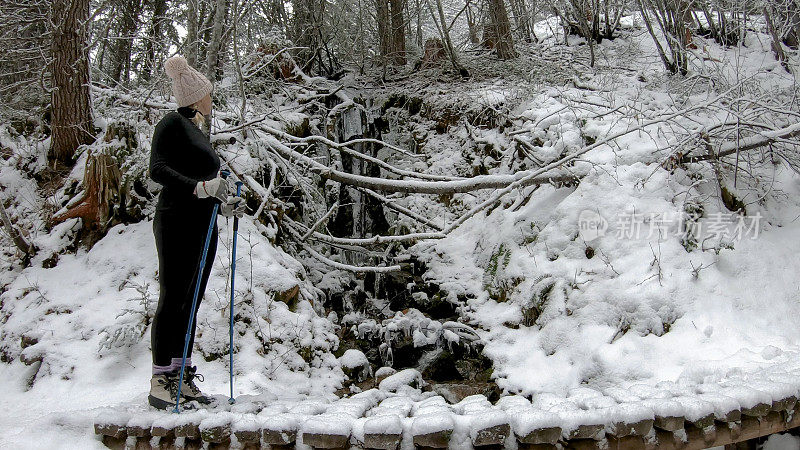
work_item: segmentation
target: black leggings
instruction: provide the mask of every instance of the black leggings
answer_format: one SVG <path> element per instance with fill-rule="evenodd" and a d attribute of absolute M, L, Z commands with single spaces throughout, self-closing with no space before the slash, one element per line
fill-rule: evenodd
<path fill-rule="evenodd" d="M 159 261 L 159 283 L 160 287 L 159 302 L 152 324 L 151 341 L 153 364 L 160 366 L 170 366 L 172 358 L 182 358 L 186 332 L 191 312 L 193 296 L 197 280 L 197 274 L 211 214 L 175 214 L 156 211 L 153 226 Z M 198 297 L 198 308 L 206 287 L 215 256 L 217 244 L 217 229 L 215 224 L 209 246 L 204 270 L 200 282 L 200 289 Z M 196 311 L 188 349 L 187 358 L 191 356 L 196 326 Z"/>

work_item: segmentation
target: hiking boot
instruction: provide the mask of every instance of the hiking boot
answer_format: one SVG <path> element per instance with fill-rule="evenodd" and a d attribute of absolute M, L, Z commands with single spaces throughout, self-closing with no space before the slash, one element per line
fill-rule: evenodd
<path fill-rule="evenodd" d="M 179 381 L 177 373 L 166 373 L 162 374 L 153 375 L 151 379 L 151 387 L 148 399 L 150 405 L 158 409 L 166 410 L 175 407 L 177 394 L 177 390 Z M 186 400 L 184 396 L 182 403 Z"/>
<path fill-rule="evenodd" d="M 205 381 L 202 375 L 197 373 L 197 366 L 188 366 L 184 368 L 184 376 L 183 383 L 181 387 L 181 396 L 187 401 L 194 401 L 206 405 L 211 403 L 212 399 L 201 392 L 194 380 Z"/>

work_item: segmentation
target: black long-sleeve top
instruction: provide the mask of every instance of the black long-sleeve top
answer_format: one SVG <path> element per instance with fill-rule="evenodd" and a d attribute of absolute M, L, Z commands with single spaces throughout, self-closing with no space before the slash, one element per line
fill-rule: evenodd
<path fill-rule="evenodd" d="M 208 215 L 213 208 L 214 200 L 210 198 L 200 199 L 193 193 L 198 182 L 210 180 L 216 177 L 220 167 L 220 159 L 212 147 L 209 139 L 190 119 L 194 112 L 187 108 L 181 108 L 176 112 L 170 112 L 156 125 L 152 140 L 149 171 L 152 179 L 163 186 L 157 205 L 157 211 L 184 214 L 197 214 Z"/>

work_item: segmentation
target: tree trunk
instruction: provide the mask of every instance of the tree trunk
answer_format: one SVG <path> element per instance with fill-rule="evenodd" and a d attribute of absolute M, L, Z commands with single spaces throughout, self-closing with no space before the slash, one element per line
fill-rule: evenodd
<path fill-rule="evenodd" d="M 392 33 L 391 32 L 392 41 L 391 50 L 393 63 L 397 65 L 406 65 L 405 36 L 404 10 L 405 4 L 405 0 L 390 0 L 391 21 Z"/>
<path fill-rule="evenodd" d="M 767 6 L 764 6 L 763 11 L 767 28 L 772 38 L 772 44 L 771 44 L 776 60 L 778 60 L 787 72 L 791 72 L 788 63 L 788 58 L 782 46 L 781 41 L 776 31 Z"/>
<path fill-rule="evenodd" d="M 113 80 L 120 83 L 128 83 L 130 74 L 130 64 L 133 40 L 137 30 L 138 26 L 139 17 L 142 11 L 142 0 L 119 0 L 117 9 L 119 20 L 119 24 L 117 29 L 116 38 L 113 44 L 113 59 L 110 74 Z"/>
<path fill-rule="evenodd" d="M 88 33 L 86 26 L 89 15 L 89 0 L 54 0 L 52 12 L 53 31 L 51 51 L 53 56 L 52 77 L 53 90 L 51 95 L 52 109 L 52 133 L 49 157 L 51 161 L 72 165 L 75 152 L 79 146 L 93 141 L 92 130 L 93 130 L 89 88 L 89 68 L 87 44 Z"/>
<path fill-rule="evenodd" d="M 186 24 L 187 34 L 185 46 L 185 57 L 189 65 L 196 68 L 198 57 L 198 48 L 197 44 L 198 32 L 198 0 L 187 0 L 187 17 Z"/>
<path fill-rule="evenodd" d="M 387 0 L 376 0 L 376 9 L 379 44 L 379 50 L 381 58 L 384 62 L 388 61 L 391 53 L 392 45 L 392 37 L 391 22 L 389 14 L 389 6 Z"/>
<path fill-rule="evenodd" d="M 149 80 L 161 60 L 164 49 L 165 36 L 163 36 L 164 25 L 168 20 L 165 16 L 167 9 L 167 5 L 166 0 L 152 0 L 153 15 L 148 32 L 148 38 L 145 43 L 145 57 L 144 66 L 141 75 L 143 80 Z"/>
<path fill-rule="evenodd" d="M 439 31 L 449 58 L 455 70 L 463 77 L 469 77 L 469 72 L 460 64 L 449 34 L 449 30 L 441 0 L 436 0 L 436 4 L 438 16 L 438 24 L 436 20 L 436 15 L 430 10 Z M 428 5 L 430 7 L 429 2 Z"/>
<path fill-rule="evenodd" d="M 206 62 L 206 75 L 209 80 L 218 80 L 220 61 L 220 53 L 222 45 L 224 22 L 227 6 L 227 0 L 215 0 L 213 24 L 211 34 L 211 40 L 209 44 Z"/>
<path fill-rule="evenodd" d="M 474 13 L 472 12 L 471 5 L 467 4 L 466 7 L 466 18 L 468 26 L 469 39 L 472 44 L 479 44 L 478 31 L 477 26 L 475 20 Z"/>
<path fill-rule="evenodd" d="M 505 60 L 516 58 L 517 54 L 514 48 L 513 39 L 509 20 L 505 5 L 504 0 L 488 0 L 490 25 L 494 39 L 494 48 L 499 59 Z"/>

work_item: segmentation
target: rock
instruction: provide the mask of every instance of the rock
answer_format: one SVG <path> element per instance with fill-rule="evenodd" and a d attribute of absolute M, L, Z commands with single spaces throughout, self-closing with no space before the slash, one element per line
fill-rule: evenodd
<path fill-rule="evenodd" d="M 384 366 L 375 371 L 375 385 L 378 386 L 382 381 L 388 377 L 397 373 L 397 370 L 390 367 Z"/>
<path fill-rule="evenodd" d="M 418 370 L 414 369 L 405 369 L 387 377 L 379 383 L 379 389 L 383 391 L 389 391 L 391 392 L 396 391 L 403 386 L 410 386 L 419 389 L 424 384 L 422 376 Z"/>
<path fill-rule="evenodd" d="M 491 445 L 502 445 L 510 435 L 511 431 L 509 423 L 500 424 L 478 430 L 475 434 L 472 440 L 473 446 L 477 447 Z"/>
<path fill-rule="evenodd" d="M 496 401 L 500 396 L 502 392 L 495 383 L 439 383 L 431 386 L 432 390 L 446 399 L 449 403 L 456 404 L 468 396 L 482 394 L 491 401 Z"/>
<path fill-rule="evenodd" d="M 339 359 L 342 369 L 351 382 L 361 383 L 371 377 L 372 373 L 370 364 L 365 354 L 359 350 L 355 349 L 347 349 Z"/>
<path fill-rule="evenodd" d="M 524 436 L 519 436 L 518 438 L 519 442 L 526 444 L 547 444 L 552 445 L 556 444 L 561 437 L 562 433 L 562 429 L 559 427 L 548 427 L 546 428 L 536 429 Z"/>

